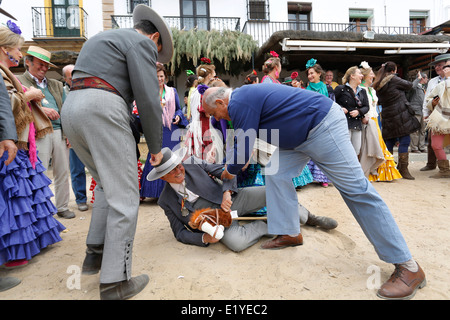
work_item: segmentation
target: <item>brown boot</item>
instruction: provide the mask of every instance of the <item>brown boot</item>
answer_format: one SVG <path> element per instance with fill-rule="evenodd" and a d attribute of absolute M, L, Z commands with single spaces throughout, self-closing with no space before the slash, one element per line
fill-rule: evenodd
<path fill-rule="evenodd" d="M 400 173 L 404 179 L 413 180 L 415 180 L 415 178 L 410 174 L 408 169 L 409 159 L 409 153 L 407 152 L 403 153 L 399 153 L 398 169 Z"/>
<path fill-rule="evenodd" d="M 431 178 L 450 178 L 449 160 L 438 160 L 437 163 L 439 168 L 439 172 L 436 174 L 429 177 Z"/>
<path fill-rule="evenodd" d="M 426 166 L 421 168 L 420 171 L 427 171 L 436 169 L 436 167 L 437 159 L 435 154 L 434 151 L 431 146 L 431 142 L 429 140 L 429 144 L 427 148 L 427 162 Z"/>

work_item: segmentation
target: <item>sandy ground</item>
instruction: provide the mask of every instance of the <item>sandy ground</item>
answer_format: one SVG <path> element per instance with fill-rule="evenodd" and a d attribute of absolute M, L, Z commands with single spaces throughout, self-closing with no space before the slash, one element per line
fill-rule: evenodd
<path fill-rule="evenodd" d="M 231 252 L 220 243 L 204 248 L 185 245 L 176 241 L 163 212 L 155 202 L 148 200 L 141 204 L 133 257 L 133 275 L 149 274 L 150 283 L 134 300 L 287 300 L 307 299 L 350 300 L 376 300 L 376 285 L 388 279 L 394 267 L 380 260 L 335 188 L 324 188 L 315 184 L 311 184 L 298 191 L 299 200 L 315 214 L 332 217 L 340 223 L 337 229 L 328 231 L 306 226 L 302 228 L 304 246 L 272 251 L 259 249 L 260 244 L 269 238 L 262 238 L 259 243 L 240 253 Z M 413 181 L 401 179 L 390 183 L 374 183 L 375 187 L 389 205 L 414 257 L 425 271 L 428 284 L 416 294 L 415 300 L 445 300 L 450 298 L 450 282 L 447 277 L 450 266 L 450 179 L 429 179 L 430 172 L 419 172 L 420 168 L 425 165 L 425 154 L 409 165 L 411 173 L 417 178 Z M 84 258 L 85 240 L 92 211 L 78 212 L 73 198 L 70 205 L 78 216 L 71 220 L 59 220 L 68 228 L 62 235 L 63 241 L 51 246 L 32 259 L 27 267 L 13 270 L 0 269 L 0 276 L 14 276 L 22 280 L 21 285 L 0 294 L 0 300 L 10 299 L 19 300 L 99 300 L 99 274 L 90 276 L 80 275 L 80 269 Z"/>

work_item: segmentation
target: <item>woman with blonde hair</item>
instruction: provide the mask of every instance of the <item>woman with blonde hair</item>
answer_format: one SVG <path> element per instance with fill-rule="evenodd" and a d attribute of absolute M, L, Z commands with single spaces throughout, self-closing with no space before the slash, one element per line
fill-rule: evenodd
<path fill-rule="evenodd" d="M 8 20 L 8 27 L 0 26 L 0 73 L 10 97 L 18 138 L 16 143 L 18 150 L 16 157 L 10 164 L 5 163 L 8 155 L 6 151 L 0 159 L 0 191 L 1 195 L 0 200 L 0 264 L 7 268 L 19 267 L 27 264 L 30 259 L 46 247 L 62 240 L 59 233 L 65 229 L 63 225 L 52 216 L 58 211 L 50 200 L 53 194 L 49 187 L 52 182 L 44 173 L 45 169 L 37 155 L 35 140 L 53 131 L 51 123 L 40 107 L 40 100 L 45 98 L 40 90 L 34 88 L 26 89 L 9 69 L 18 66 L 22 55 L 20 50 L 24 40 L 20 33 L 19 27 Z"/>
<path fill-rule="evenodd" d="M 204 85 L 208 86 L 216 77 L 215 67 L 208 58 L 201 58 L 201 64 L 196 68 L 197 80 L 197 88 L 192 92 L 190 100 L 191 114 L 191 122 L 186 137 L 186 143 L 188 150 L 188 155 L 192 155 L 212 163 L 216 162 L 217 163 L 223 161 L 223 145 L 217 137 L 216 132 L 212 132 L 214 128 L 209 117 L 207 117 L 201 104 L 201 94 L 198 90 L 199 86 Z"/>
<path fill-rule="evenodd" d="M 397 170 L 393 155 L 388 150 L 382 136 L 378 121 L 378 113 L 377 109 L 378 103 L 378 98 L 375 91 L 372 86 L 373 81 L 375 77 L 373 70 L 366 61 L 363 61 L 359 67 L 363 75 L 363 79 L 360 87 L 366 91 L 369 101 L 369 111 L 367 112 L 363 121 L 364 125 L 360 161 L 364 171 L 370 181 L 390 181 L 402 178 L 401 173 Z"/>
<path fill-rule="evenodd" d="M 362 136 L 362 121 L 365 115 L 369 110 L 369 104 L 366 92 L 360 86 L 363 76 L 361 72 L 357 66 L 353 66 L 348 69 L 342 79 L 343 84 L 336 87 L 334 91 L 336 102 L 340 105 L 346 116 L 349 130 L 350 139 L 357 155 L 359 156 L 361 150 Z"/>
<path fill-rule="evenodd" d="M 276 52 L 272 51 L 270 53 L 270 57 L 265 61 L 262 67 L 262 72 L 263 70 L 264 75 L 261 81 L 261 83 L 276 83 L 280 84 L 280 81 L 278 79 L 282 70 L 281 61 L 278 54 Z"/>

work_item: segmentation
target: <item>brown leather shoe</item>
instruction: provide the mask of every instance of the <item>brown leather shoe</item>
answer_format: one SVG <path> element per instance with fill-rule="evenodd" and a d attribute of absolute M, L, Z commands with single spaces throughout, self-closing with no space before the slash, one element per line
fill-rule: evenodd
<path fill-rule="evenodd" d="M 299 233 L 299 235 L 295 237 L 291 237 L 287 235 L 279 235 L 274 238 L 271 240 L 267 241 L 261 245 L 262 250 L 263 249 L 280 249 L 293 246 L 298 246 L 303 244 L 303 238 L 301 233 Z"/>
<path fill-rule="evenodd" d="M 419 265 L 417 272 L 412 272 L 405 268 L 400 265 L 395 265 L 395 270 L 388 281 L 385 282 L 377 292 L 377 296 L 384 299 L 395 300 L 405 300 L 413 298 L 417 290 L 423 288 L 426 284 L 426 280 L 425 275 L 423 271 Z"/>

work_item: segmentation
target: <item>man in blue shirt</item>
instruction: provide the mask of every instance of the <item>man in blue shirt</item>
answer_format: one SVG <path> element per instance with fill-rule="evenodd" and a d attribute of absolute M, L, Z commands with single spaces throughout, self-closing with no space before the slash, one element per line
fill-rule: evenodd
<path fill-rule="evenodd" d="M 266 196 L 269 233 L 277 236 L 261 246 L 265 249 L 279 249 L 284 247 L 301 245 L 303 241 L 296 211 L 298 200 L 292 178 L 298 176 L 309 160 L 313 160 L 332 182 L 338 190 L 375 249 L 381 260 L 395 264 L 396 270 L 391 277 L 378 291 L 378 296 L 387 299 L 411 299 L 417 290 L 426 284 L 425 275 L 420 267 L 413 259 L 405 241 L 388 207 L 364 174 L 349 138 L 347 121 L 341 107 L 327 97 L 316 93 L 287 86 L 268 84 L 257 84 L 233 90 L 228 88 L 210 88 L 205 91 L 203 98 L 203 107 L 207 114 L 217 119 L 231 120 L 236 132 L 236 142 L 233 155 L 227 152 L 227 166 L 222 175 L 222 179 L 230 179 L 242 169 L 250 157 L 254 142 L 257 137 L 278 147 L 265 170 L 266 180 Z"/>

